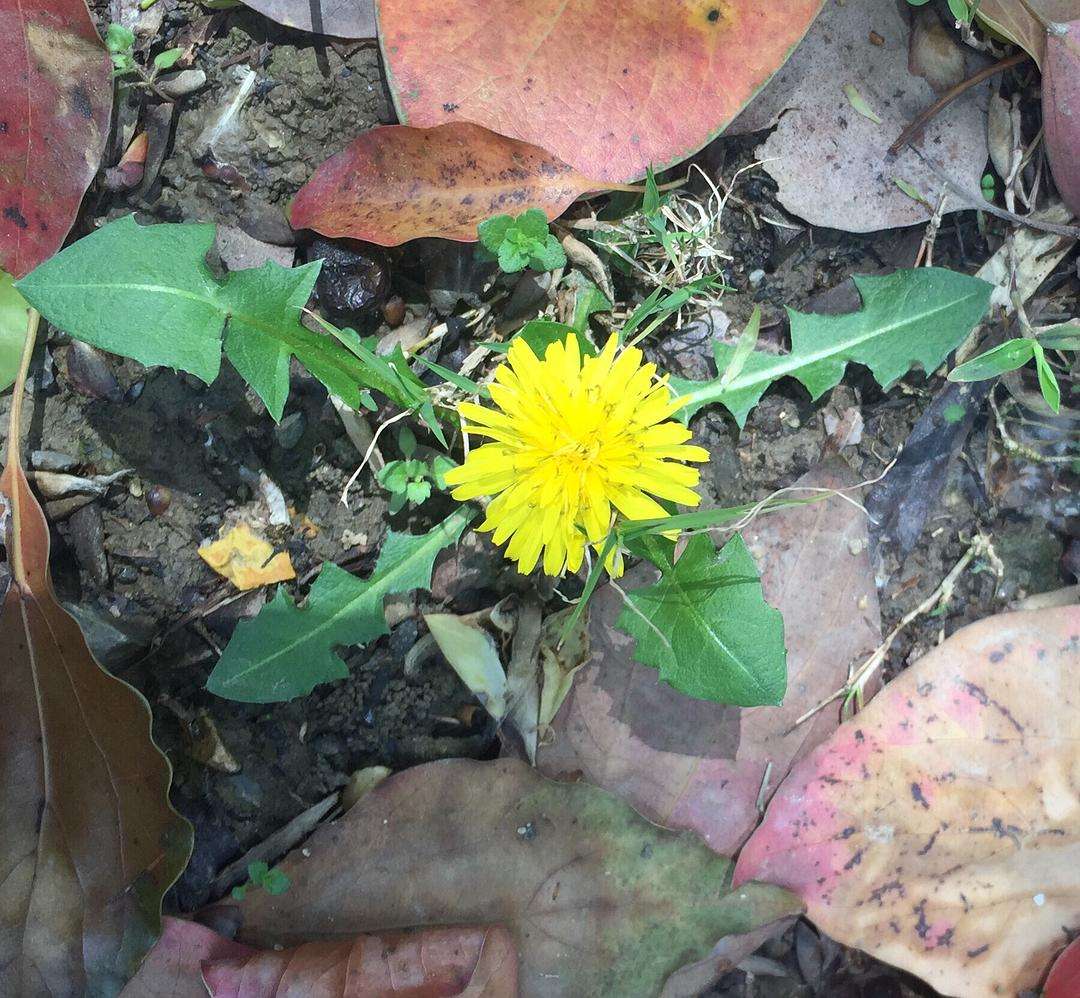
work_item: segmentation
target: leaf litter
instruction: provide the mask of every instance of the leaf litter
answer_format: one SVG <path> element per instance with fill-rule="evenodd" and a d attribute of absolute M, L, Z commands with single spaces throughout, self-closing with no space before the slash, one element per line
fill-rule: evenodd
<path fill-rule="evenodd" d="M 74 452 L 36 458 L 33 482 L 58 526 L 60 583 L 95 646 L 103 643 L 110 661 L 132 662 L 132 647 L 107 643 L 148 615 L 167 647 L 128 673 L 156 702 L 170 756 L 179 761 L 176 798 L 197 819 L 199 851 L 177 895 L 181 911 L 249 879 L 236 895 L 287 912 L 293 881 L 275 865 L 282 852 L 336 806 L 363 808 L 388 770 L 447 755 L 540 754 L 567 746 L 562 718 L 576 709 L 588 735 L 603 729 L 584 713 L 591 675 L 602 665 L 615 621 L 636 635 L 637 652 L 690 688 L 696 652 L 692 608 L 732 608 L 695 594 L 700 582 L 716 589 L 709 531 L 731 521 L 729 510 L 705 509 L 676 522 L 691 532 L 671 547 L 659 525 L 629 528 L 627 549 L 652 557 L 668 580 L 636 567 L 622 583 L 626 596 L 603 586 L 591 613 L 580 613 L 561 602 L 577 595 L 579 582 L 557 580 L 553 587 L 502 571 L 501 553 L 461 533 L 461 542 L 439 543 L 449 501 L 438 478 L 455 460 L 452 412 L 460 392 L 485 394 L 489 346 L 538 313 L 546 330 L 541 339 L 521 337 L 540 351 L 572 330 L 599 343 L 630 314 L 636 337 L 667 319 L 679 323 L 714 304 L 722 282 L 735 329 L 746 327 L 729 353 L 695 357 L 694 369 L 673 372 L 697 380 L 690 387 L 701 406 L 733 400 L 739 435 L 718 410 L 696 414 L 692 432 L 709 444 L 705 493 L 717 506 L 792 482 L 816 460 L 818 450 L 839 451 L 859 470 L 856 477 L 873 478 L 887 465 L 886 482 L 907 462 L 930 470 L 918 488 L 922 517 L 909 530 L 912 552 L 904 560 L 872 560 L 857 507 L 836 499 L 743 520 L 743 541 L 730 541 L 729 563 L 739 562 L 738 588 L 754 589 L 760 565 L 764 595 L 784 610 L 791 660 L 765 679 L 777 690 L 788 680 L 784 707 L 732 708 L 678 698 L 657 681 L 657 671 L 626 663 L 635 651 L 624 630 L 617 662 L 651 686 L 625 694 L 642 772 L 666 792 L 667 760 L 657 746 L 704 772 L 702 762 L 724 762 L 716 773 L 724 798 L 701 800 L 680 843 L 717 833 L 716 820 L 733 812 L 749 832 L 791 762 L 836 726 L 838 702 L 816 713 L 811 708 L 832 690 L 845 689 L 852 663 L 874 662 L 888 676 L 916 660 L 958 624 L 1068 580 L 1070 502 L 1068 440 L 1060 432 L 1070 417 L 1069 318 L 1076 313 L 1071 276 L 1059 267 L 1070 238 L 1040 242 L 1040 249 L 1023 249 L 1016 204 L 1038 205 L 1032 223 L 1072 236 L 1068 214 L 1049 218 L 1050 180 L 1040 149 L 1034 66 L 987 33 L 956 24 L 941 10 L 919 8 L 907 47 L 912 78 L 926 80 L 918 104 L 949 90 L 983 49 L 1010 69 L 993 81 L 1010 119 L 994 140 L 993 162 L 1001 177 L 979 176 L 973 203 L 982 210 L 942 220 L 936 186 L 892 178 L 894 193 L 905 191 L 931 217 L 926 232 L 889 232 L 865 241 L 798 225 L 783 213 L 764 173 L 748 163 L 749 145 L 718 142 L 698 160 L 699 172 L 676 195 L 657 190 L 650 176 L 640 210 L 597 196 L 567 209 L 566 221 L 549 229 L 546 221 L 563 210 L 562 196 L 532 186 L 542 209 L 521 213 L 522 205 L 469 216 L 465 197 L 528 195 L 528 177 L 475 187 L 475 196 L 431 170 L 422 178 L 431 199 L 397 215 L 378 212 L 392 172 L 377 169 L 377 149 L 388 134 L 413 142 L 422 128 L 362 135 L 368 159 L 342 160 L 347 169 L 328 187 L 325 169 L 310 184 L 319 210 L 329 195 L 337 212 L 375 225 L 357 233 L 386 243 L 416 235 L 454 235 L 447 218 L 422 210 L 438 202 L 459 211 L 455 239 L 489 235 L 499 269 L 438 242 L 380 253 L 373 246 L 324 240 L 297 248 L 282 209 L 320 158 L 373 122 L 383 96 L 372 50 L 338 38 L 313 40 L 274 28 L 249 11 L 228 14 L 228 36 L 213 40 L 225 19 L 220 13 L 186 25 L 164 0 L 132 21 L 139 33 L 130 57 L 163 66 L 176 57 L 203 66 L 159 80 L 160 94 L 121 81 L 116 137 L 77 234 L 97 228 L 108 234 L 95 255 L 62 252 L 47 270 L 56 285 L 86 281 L 82 300 L 50 300 L 45 280 L 34 291 L 50 316 L 70 335 L 90 341 L 121 329 L 109 346 L 124 358 L 152 343 L 170 366 L 168 306 L 131 297 L 97 323 L 106 296 L 127 293 L 131 277 L 149 265 L 153 285 L 175 306 L 191 302 L 191 272 L 211 275 L 195 293 L 214 315 L 198 332 L 200 356 L 172 366 L 217 373 L 224 339 L 226 356 L 260 398 L 244 393 L 227 365 L 209 388 L 54 337 L 40 350 L 35 398 L 45 412 L 46 447 Z M 966 275 L 1003 240 L 991 293 L 995 310 L 977 333 L 971 325 L 984 316 L 971 301 L 971 316 L 934 329 L 930 316 L 850 353 L 829 338 L 864 320 L 868 336 L 881 316 L 806 323 L 803 297 L 859 267 L 883 273 L 934 259 Z M 239 513 L 220 514 L 233 500 L 242 505 L 255 488 L 274 511 L 273 540 L 293 559 L 301 579 L 257 618 L 272 641 L 252 642 L 251 620 L 266 596 L 258 589 L 239 597 L 201 564 L 194 546 Z M 493 688 L 505 681 L 507 711 L 502 725 L 470 701 L 466 685 L 449 669 L 431 664 L 410 673 L 408 656 L 425 641 L 423 618 L 486 622 L 484 607 L 515 589 L 499 603 L 498 654 L 488 657 Z M 717 938 L 702 929 L 692 947 L 647 954 L 652 992 L 696 994 L 732 968 L 798 910 L 789 898 L 770 912 L 754 910 L 754 927 Z M 333 988 L 350 956 L 362 960 L 394 944 L 381 925 L 374 943 L 348 931 L 343 939 L 309 942 L 305 938 L 285 954 L 233 952 L 239 959 L 218 968 L 232 986 L 247 987 L 258 976 L 272 990 L 287 987 L 293 969 L 308 989 L 308 975 L 325 972 Z M 940 363 L 959 344 L 958 364 L 1015 332 L 998 322 L 1003 313 L 1032 346 L 1018 352 L 1038 360 L 981 383 L 978 396 L 964 402 L 959 433 L 909 434 L 918 417 L 952 424 L 958 406 L 939 388 Z M 821 625 L 821 602 L 804 595 L 836 586 L 846 540 L 857 578 L 870 579 L 856 606 L 871 615 L 877 582 L 886 596 L 887 646 L 867 630 L 870 620 L 847 628 L 866 645 L 845 655 L 831 622 Z M 387 499 L 359 470 L 385 465 L 440 469 L 388 507 L 394 528 L 386 544 L 416 543 L 423 550 L 398 585 L 384 585 Z M 646 131 L 623 129 L 612 145 L 595 118 L 596 135 L 575 138 L 574 154 L 604 145 L 600 172 L 630 170 L 645 140 L 678 145 L 696 141 L 675 113 L 652 118 Z M 889 94 L 854 74 L 831 80 L 830 100 L 845 105 L 834 123 L 827 112 L 813 123 L 841 143 L 846 124 L 879 120 L 889 129 Z M 248 708 L 199 690 L 216 663 L 271 664 L 240 697 L 258 701 L 280 676 L 287 697 L 325 679 L 306 701 Z M 217 220 L 252 232 L 244 251 L 282 264 L 221 280 L 215 250 L 203 261 L 202 231 L 177 219 Z M 826 992 L 854 970 L 855 960 L 829 958 L 836 946 L 803 924 L 794 937 L 800 976 Z M 635 94 L 638 68 L 647 73 L 668 35 L 637 44 L 634 81 L 612 88 L 581 85 L 567 100 Z M 267 0 L 267 10 L 283 22 L 330 30 L 331 5 L 291 5 Z M 790 935 L 744 965 L 746 973 L 780 973 L 780 958 L 793 976 Z M 541 68 L 588 66 L 603 44 L 579 51 L 540 47 Z M 134 207 L 167 222 L 138 233 L 139 253 L 124 244 L 137 237 L 108 223 Z M 528 122 L 550 123 L 547 81 L 526 76 Z M 411 415 L 420 437 L 400 461 L 383 427 Z M 349 418 L 355 456 L 311 374 L 348 399 L 333 402 Z M 616 224 L 630 239 L 608 252 L 595 213 L 631 216 Z M 729 30 L 740 5 L 708 5 L 690 13 Z M 771 559 L 757 536 L 771 522 L 795 533 Z M 678 59 L 668 59 L 663 85 L 703 63 L 682 44 Z M 936 280 L 939 271 L 922 269 L 892 275 L 902 292 Z M 186 276 L 162 267 L 172 238 L 187 245 Z M 1030 954 L 1031 975 L 1047 970 L 1068 936 Z M 636 303 L 650 290 L 680 303 L 648 316 Z M 752 72 L 767 75 L 782 60 L 771 50 L 762 64 L 729 46 Z M 449 100 L 441 108 L 456 135 L 476 129 Z M 782 304 L 798 307 L 794 350 L 788 353 Z M 757 592 L 744 628 L 750 633 L 770 612 Z M 557 812 L 589 813 L 595 791 L 579 786 L 574 806 Z M 341 584 L 328 604 L 322 578 L 309 589 L 322 564 Z M 350 510 L 331 508 L 345 478 L 355 481 Z M 856 480 L 837 465 L 819 471 L 831 486 Z M 1041 26 L 1026 32 L 1035 57 L 1046 65 Z M 831 533 L 802 514 L 851 518 Z M 805 400 L 837 385 L 837 400 L 824 410 Z M 545 832 L 525 820 L 514 833 L 535 845 Z M 863 47 L 891 48 L 891 31 L 860 38 Z M 423 53 L 436 76 L 448 54 L 429 45 Z M 541 179 L 560 166 L 542 149 L 535 151 Z M 497 31 L 471 51 L 489 59 L 501 40 Z M 808 654 L 792 635 L 810 627 L 819 645 Z M 212 88 L 196 96 L 180 76 L 202 76 Z M 229 271 L 246 266 L 223 242 L 219 252 Z M 632 16 L 608 26 L 615 52 Z M 1067 187 L 1067 161 L 1050 151 L 1050 164 Z M 456 828 L 478 810 L 471 797 L 451 823 Z M 414 180 L 421 160 L 406 155 L 396 162 Z M 445 812 L 429 808 L 428 831 L 445 826 Z M 228 934 L 231 916 L 220 910 L 207 918 Z M 528 59 L 497 67 L 511 75 L 531 69 Z M 174 150 L 162 149 L 164 132 L 178 121 Z M 933 980 L 938 966 L 917 960 L 912 969 Z M 309 279 L 319 266 L 318 300 L 308 303 Z M 635 972 L 638 951 L 608 973 Z M 1051 95 L 1043 109 L 1050 130 L 1058 105 Z M 920 360 L 927 379 L 899 377 Z M 504 631 L 506 607 L 517 604 L 517 624 Z M 135 168 L 145 176 L 129 195 L 126 178 Z M 654 598 L 668 584 L 684 603 Z M 787 709 L 808 716 L 777 729 Z M 705 131 L 716 108 L 688 124 Z M 168 729 L 179 722 L 185 742 L 175 744 Z M 349 328 L 337 329 L 320 319 L 323 310 Z M 850 362 L 869 366 L 882 391 Z M 124 315 L 139 312 L 139 327 L 124 328 Z M 789 27 L 794 38 L 806 28 L 800 14 Z M 580 189 L 587 193 L 612 183 L 598 178 Z M 994 18 L 1011 5 L 985 1 Z M 347 859 L 346 881 L 365 860 Z M 185 984 L 202 990 L 202 967 Z M 901 463 L 889 464 L 896 447 L 906 441 Z M 72 401 L 70 389 L 89 390 L 89 399 Z M 891 356 L 892 344 L 903 338 L 905 356 Z M 949 14 L 961 19 L 963 3 L 951 0 Z M 867 203 L 862 189 L 841 205 Z M 784 593 L 785 572 L 802 588 Z M 561 125 L 547 130 L 557 141 L 569 134 Z M 819 939 L 817 957 L 807 953 L 807 938 Z M 350 203 L 348 185 L 368 184 Z M 367 17 L 370 7 L 353 4 L 349 13 Z M 729 390 L 751 387 L 745 399 L 732 398 Z M 1039 3 L 1023 9 L 1037 25 Z M 281 423 L 270 430 L 262 405 Z M 1050 604 L 1060 605 L 1070 590 L 1059 590 Z M 150 483 L 167 476 L 172 491 Z M 428 780 L 423 769 L 411 772 L 416 782 Z M 491 925 L 490 911 L 472 924 Z M 16 323 L 11 348 L 22 344 Z M 649 950 L 657 941 L 638 931 Z"/>

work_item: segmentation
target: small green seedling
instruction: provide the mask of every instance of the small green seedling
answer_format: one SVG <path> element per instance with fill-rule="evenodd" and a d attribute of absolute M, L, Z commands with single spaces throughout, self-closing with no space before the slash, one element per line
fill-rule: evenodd
<path fill-rule="evenodd" d="M 231 892 L 233 899 L 240 901 L 244 900 L 249 887 L 261 887 L 268 895 L 277 896 L 284 894 L 292 884 L 290 878 L 279 869 L 271 869 L 265 862 L 258 861 L 247 864 L 249 883 L 234 887 Z"/>
<path fill-rule="evenodd" d="M 445 488 L 444 474 L 455 465 L 452 460 L 444 455 L 437 455 L 429 462 L 415 458 L 416 440 L 412 431 L 406 427 L 399 433 L 398 442 L 403 459 L 388 462 L 377 474 L 377 480 L 391 493 L 387 511 L 393 516 L 407 504 L 420 505 L 430 497 L 433 485 L 440 490 Z"/>
<path fill-rule="evenodd" d="M 985 380 L 1019 369 L 1034 360 L 1041 392 L 1048 406 L 1056 413 L 1060 411 L 1061 391 L 1055 372 L 1046 356 L 1044 343 L 1052 349 L 1073 350 L 1080 348 L 1076 332 L 1071 332 L 1075 327 L 1066 324 L 1041 330 L 1035 337 L 1022 337 L 1009 340 L 960 365 L 948 374 L 949 380 L 955 382 L 971 382 Z"/>
<path fill-rule="evenodd" d="M 105 43 L 113 65 L 114 76 L 122 76 L 138 72 L 133 53 L 135 38 L 134 33 L 126 27 L 117 23 L 109 23 L 106 33 Z"/>
<path fill-rule="evenodd" d="M 158 53 L 153 60 L 153 69 L 149 74 L 137 63 L 134 57 L 135 35 L 129 28 L 117 23 L 110 23 L 106 31 L 105 44 L 113 64 L 113 76 L 118 77 L 137 75 L 141 77 L 143 83 L 151 84 L 157 73 L 172 68 L 184 53 L 183 48 L 173 48 Z"/>
<path fill-rule="evenodd" d="M 981 179 L 981 190 L 983 195 L 986 200 L 991 202 L 995 199 L 996 185 L 995 179 L 992 174 L 986 172 Z"/>
<path fill-rule="evenodd" d="M 540 271 L 553 270 L 565 265 L 566 259 L 563 249 L 555 237 L 549 230 L 547 218 L 540 209 L 529 209 L 515 218 L 509 215 L 498 215 L 481 222 L 477 229 L 480 242 L 479 255 L 498 260 L 501 270 L 507 273 L 516 273 L 528 267 Z"/>

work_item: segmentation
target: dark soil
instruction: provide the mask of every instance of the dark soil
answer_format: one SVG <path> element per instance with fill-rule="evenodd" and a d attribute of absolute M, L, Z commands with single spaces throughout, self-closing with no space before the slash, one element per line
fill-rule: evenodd
<path fill-rule="evenodd" d="M 230 518 L 259 513 L 258 473 L 278 484 L 293 515 L 285 544 L 301 581 L 329 559 L 363 575 L 370 570 L 388 526 L 385 497 L 368 473 L 360 477 L 348 508 L 338 500 L 344 483 L 362 459 L 321 386 L 298 368 L 283 423 L 276 428 L 238 377 L 227 372 L 209 388 L 186 376 L 101 356 L 96 380 L 71 367 L 71 345 L 55 337 L 40 358 L 30 448 L 68 453 L 83 473 L 134 472 L 76 516 L 54 508 L 54 572 L 59 592 L 77 611 L 103 661 L 142 691 L 153 705 L 156 737 L 176 768 L 174 803 L 196 828 L 196 854 L 169 902 L 186 912 L 212 899 L 209 886 L 221 869 L 367 766 L 403 767 L 445 756 L 490 757 L 499 751 L 496 733 L 451 671 L 429 666 L 418 681 L 406 681 L 402 663 L 421 632 L 420 610 L 439 605 L 465 612 L 492 604 L 518 581 L 486 541 L 471 540 L 439 570 L 433 594 L 394 603 L 391 636 L 346 656 L 351 678 L 287 705 L 244 705 L 215 698 L 202 687 L 237 621 L 256 613 L 265 593 L 237 594 L 199 559 L 196 548 Z M 240 8 L 223 13 L 216 37 L 196 55 L 209 85 L 176 105 L 168 154 L 155 180 L 133 196 L 99 196 L 83 226 L 135 210 L 154 220 L 207 220 L 238 227 L 267 242 L 291 242 L 283 208 L 316 165 L 364 129 L 394 117 L 374 47 L 325 44 Z M 992 425 L 979 416 L 916 548 L 904 558 L 882 543 L 879 581 L 885 631 L 936 588 L 980 530 L 991 538 L 1004 575 L 988 562 L 965 574 L 943 613 L 918 619 L 896 642 L 885 666 L 893 674 L 961 625 L 998 612 L 1016 598 L 1072 583 L 1061 559 L 1076 548 L 1077 499 L 1051 467 L 1004 460 L 992 450 Z M 842 452 L 863 479 L 875 478 L 896 453 L 943 380 L 916 374 L 886 394 L 857 368 L 835 392 L 815 404 L 790 380 L 769 393 L 740 433 L 720 410 L 701 414 L 694 430 L 713 456 L 702 477 L 705 506 L 755 501 L 798 478 L 818 461 L 827 442 L 824 414 L 858 406 L 865 424 L 861 441 Z M 787 328 L 782 306 L 841 312 L 856 305 L 848 277 L 912 265 L 923 229 L 858 236 L 815 229 L 783 242 L 772 227 L 755 227 L 748 212 L 729 213 L 732 286 L 721 307 L 739 327 L 759 303 L 766 333 L 782 343 Z M 723 982 L 717 994 L 898 995 L 913 993 L 907 978 L 864 957 L 827 951 L 819 979 L 796 991 L 789 980 L 759 974 L 750 993 L 745 975 Z M 391 287 L 422 315 L 431 255 L 453 261 L 460 250 L 407 247 L 390 255 Z M 937 263 L 967 268 L 991 254 L 973 212 L 949 216 L 935 248 Z M 668 369 L 699 378 L 708 367 L 700 328 L 661 335 L 654 349 Z M 208 154 L 201 138 L 252 71 L 256 80 L 250 97 Z M 183 2 L 168 9 L 161 35 L 167 44 L 205 11 Z M 748 159 L 752 143 L 722 139 L 703 157 L 723 158 L 726 176 Z M 813 959 L 793 930 L 763 955 L 782 964 Z M 768 184 L 755 179 L 741 191 L 749 204 L 781 218 Z M 422 529 L 437 516 L 425 510 L 398 516 L 392 527 Z M 470 345 L 451 336 L 438 360 L 454 368 Z M 147 493 L 165 487 L 172 495 L 166 509 L 151 513 Z M 376 304 L 356 321 L 385 336 Z M 138 95 L 120 120 L 134 121 Z M 623 285 L 629 301 L 648 292 Z"/>

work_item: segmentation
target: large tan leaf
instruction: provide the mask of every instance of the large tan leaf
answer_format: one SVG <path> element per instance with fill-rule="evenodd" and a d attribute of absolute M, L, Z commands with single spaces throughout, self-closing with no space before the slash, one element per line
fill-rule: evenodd
<path fill-rule="evenodd" d="M 901 5 L 891 0 L 850 0 L 827 4 L 794 55 L 728 131 L 742 133 L 777 125 L 755 154 L 779 185 L 778 196 L 784 207 L 812 224 L 862 233 L 926 222 L 933 210 L 904 193 L 895 180 L 911 185 L 935 208 L 946 185 L 940 174 L 909 147 L 892 157 L 887 150 L 905 126 L 938 97 L 928 81 L 911 71 L 909 60 L 910 27 Z M 987 157 L 986 122 L 988 83 L 970 89 L 935 117 L 924 130 L 918 146 L 950 180 L 977 192 Z M 969 73 L 980 65 L 981 56 L 955 48 L 945 40 Z M 946 201 L 945 212 L 967 208 L 955 195 Z"/>
<path fill-rule="evenodd" d="M 10 512 L 7 548 L 12 578 L 0 615 L 0 911 L 0 994 L 29 998 L 38 996 L 115 994 L 134 971 L 160 929 L 160 898 L 182 871 L 191 849 L 191 829 L 169 806 L 170 764 L 150 739 L 150 709 L 140 694 L 96 664 L 76 623 L 56 602 L 48 572 L 49 534 L 45 518 L 18 464 L 17 446 L 0 481 Z"/>
<path fill-rule="evenodd" d="M 783 613 L 788 647 L 788 691 L 782 707 L 737 708 L 686 698 L 658 680 L 656 671 L 634 661 L 632 640 L 612 625 L 624 606 L 620 595 L 609 587 L 597 593 L 590 618 L 592 657 L 575 678 L 572 691 L 554 721 L 551 740 L 539 753 L 538 766 L 546 775 L 567 779 L 582 779 L 615 792 L 650 819 L 669 827 L 691 829 L 722 854 L 735 852 L 758 822 L 758 797 L 768 798 L 797 760 L 828 736 L 840 721 L 838 705 L 793 730 L 794 721 L 846 681 L 848 666 L 869 654 L 880 641 L 880 622 L 864 512 L 834 497 L 824 502 L 786 510 L 757 519 L 744 533 L 759 566 L 766 600 Z M 854 484 L 855 478 L 838 458 L 811 471 L 795 484 L 806 487 L 839 488 Z"/>
<path fill-rule="evenodd" d="M 592 787 L 551 782 L 518 761 L 447 760 L 416 767 L 391 777 L 370 792 L 341 819 L 322 828 L 279 866 L 292 883 L 281 897 L 253 891 L 243 901 L 242 941 L 266 947 L 416 926 L 499 922 L 513 933 L 520 961 L 519 988 L 523 996 L 655 998 L 668 974 L 690 960 L 702 958 L 722 935 L 741 933 L 801 909 L 792 895 L 767 885 L 748 884 L 735 893 L 728 891 L 731 861 L 712 853 L 692 835 L 655 828 L 611 795 Z"/>
<path fill-rule="evenodd" d="M 962 629 L 890 683 L 860 715 L 848 722 L 794 769 L 740 856 L 735 881 L 753 877 L 785 885 L 801 894 L 815 923 L 832 937 L 920 975 L 942 993 L 970 998 L 1010 995 L 1038 985 L 1052 959 L 1080 924 L 1080 606 L 996 616 Z"/>
<path fill-rule="evenodd" d="M 719 133 L 787 58 L 821 7 L 822 0 L 465 0 L 379 0 L 380 42 L 400 120 L 424 127 L 455 120 L 473 121 L 500 133 L 541 146 L 590 177 L 621 182 L 642 177 L 650 164 L 658 169 L 682 161 Z"/>

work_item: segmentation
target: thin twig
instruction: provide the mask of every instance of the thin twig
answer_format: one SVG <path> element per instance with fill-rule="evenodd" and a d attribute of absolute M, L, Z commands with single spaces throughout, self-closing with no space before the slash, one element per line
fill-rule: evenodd
<path fill-rule="evenodd" d="M 954 100 L 970 89 L 992 76 L 1020 64 L 1031 57 L 1025 52 L 1021 51 L 981 70 L 957 84 L 945 93 L 933 104 L 917 116 L 901 133 L 888 150 L 890 155 L 895 155 L 905 146 L 918 136 L 926 125 Z"/>

